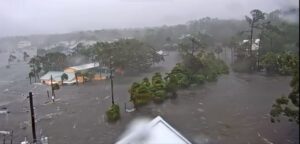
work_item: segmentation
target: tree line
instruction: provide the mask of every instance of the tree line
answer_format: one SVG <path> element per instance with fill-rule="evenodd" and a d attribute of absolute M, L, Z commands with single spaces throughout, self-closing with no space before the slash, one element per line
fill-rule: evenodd
<path fill-rule="evenodd" d="M 129 74 L 133 73 L 135 74 L 147 71 L 153 64 L 158 63 L 164 60 L 163 56 L 157 53 L 157 50 L 153 48 L 153 47 L 135 39 L 121 39 L 116 41 L 110 42 L 98 42 L 91 46 L 86 47 L 79 43 L 72 54 L 68 55 L 58 52 L 46 53 L 42 55 L 38 55 L 31 58 L 28 63 L 30 67 L 29 77 L 35 79 L 35 81 L 39 78 L 41 74 L 47 73 L 49 71 L 62 71 L 68 66 L 73 66 L 68 62 L 72 59 L 78 57 L 84 57 L 85 59 L 81 64 L 92 62 L 98 62 L 100 65 L 100 67 L 109 67 L 121 70 L 121 71 Z"/>

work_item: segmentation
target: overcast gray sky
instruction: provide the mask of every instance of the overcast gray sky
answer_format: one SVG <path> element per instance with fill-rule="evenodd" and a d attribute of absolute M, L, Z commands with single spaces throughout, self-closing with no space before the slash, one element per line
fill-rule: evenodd
<path fill-rule="evenodd" d="M 299 3 L 298 0 L 0 0 L 0 37 L 18 35 L 56 33 L 62 33 L 83 30 L 90 30 L 110 28 L 126 28 L 141 27 L 178 24 L 186 22 L 190 20 L 198 19 L 206 16 L 227 19 L 241 19 L 253 9 L 258 8 L 265 12 L 269 12 L 276 9 L 290 7 L 290 6 L 299 7 Z"/>

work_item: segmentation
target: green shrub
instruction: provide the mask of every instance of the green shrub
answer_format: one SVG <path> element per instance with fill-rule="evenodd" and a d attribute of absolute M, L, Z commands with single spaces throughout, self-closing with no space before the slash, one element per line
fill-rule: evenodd
<path fill-rule="evenodd" d="M 210 73 L 206 75 L 206 80 L 210 82 L 212 81 L 216 81 L 217 79 L 217 74 L 215 73 Z"/>
<path fill-rule="evenodd" d="M 152 95 L 151 88 L 145 85 L 140 85 L 137 89 L 135 95 L 134 93 L 135 98 L 134 96 L 134 100 L 133 102 L 136 107 L 141 106 L 146 104 L 151 101 Z"/>
<path fill-rule="evenodd" d="M 163 79 L 162 80 L 162 75 L 159 73 L 155 73 L 152 78 L 152 99 L 155 103 L 159 103 L 163 102 L 166 98 L 165 83 Z"/>
<path fill-rule="evenodd" d="M 220 69 L 219 70 L 220 74 L 229 74 L 229 68 L 225 62 L 221 60 L 216 61 L 218 62 L 218 66 Z"/>
<path fill-rule="evenodd" d="M 186 60 L 185 62 L 197 63 L 197 68 L 193 68 L 192 65 L 186 66 L 187 63 L 183 63 L 184 65 L 180 64 L 176 64 L 176 66 L 172 69 L 170 73 L 167 73 L 165 78 L 163 79 L 161 73 L 155 73 L 152 77 L 150 83 L 148 78 L 144 78 L 141 83 L 133 83 L 129 90 L 130 96 L 130 100 L 134 103 L 135 107 L 140 106 L 147 104 L 151 100 L 155 103 L 162 103 L 168 96 L 174 99 L 177 95 L 177 88 L 186 88 L 193 84 L 202 84 L 206 81 L 213 81 L 217 80 L 218 75 L 228 73 L 229 69 L 225 62 L 221 60 L 215 58 L 214 54 L 210 53 L 204 53 L 206 52 L 199 54 L 191 59 Z"/>
<path fill-rule="evenodd" d="M 140 85 L 139 83 L 135 82 L 134 82 L 131 87 L 128 91 L 130 94 L 130 102 L 131 100 L 134 104 L 137 96 L 137 90 Z"/>
<path fill-rule="evenodd" d="M 167 98 L 166 95 L 166 91 L 164 90 L 158 90 L 153 93 L 153 97 L 152 97 L 154 102 L 157 103 L 161 103 Z"/>
<path fill-rule="evenodd" d="M 162 85 L 164 84 L 162 77 L 163 76 L 159 73 L 155 73 L 152 77 L 152 85 L 153 85 L 157 84 Z"/>
<path fill-rule="evenodd" d="M 114 122 L 120 119 L 120 109 L 118 105 L 117 104 L 113 104 L 107 112 L 106 110 L 106 115 L 109 122 Z"/>
<path fill-rule="evenodd" d="M 169 93 L 172 95 L 169 97 L 174 98 L 177 96 L 176 90 L 177 92 L 178 85 L 177 80 L 175 75 L 170 73 L 165 74 L 168 76 L 165 77 L 166 85 L 166 89 L 167 93 Z"/>
<path fill-rule="evenodd" d="M 142 82 L 141 84 L 146 86 L 149 87 L 151 86 L 151 84 L 148 78 L 146 77 L 145 77 Z"/>
<path fill-rule="evenodd" d="M 284 53 L 280 54 L 277 58 L 278 58 L 277 61 L 279 68 L 278 66 L 278 70 L 279 74 L 284 75 L 291 75 L 293 72 L 295 67 L 297 67 L 297 65 L 299 62 L 299 57 L 296 56 L 288 53 Z"/>
<path fill-rule="evenodd" d="M 192 81 L 194 83 L 199 84 L 203 84 L 205 82 L 206 78 L 203 74 L 197 74 L 193 76 Z"/>
<path fill-rule="evenodd" d="M 278 60 L 278 56 L 280 56 L 272 52 L 270 52 L 266 54 L 262 57 L 262 61 L 261 62 L 263 66 L 268 74 L 278 73 L 278 67 L 279 69 Z"/>
<path fill-rule="evenodd" d="M 189 87 L 191 82 L 190 81 L 190 80 L 187 75 L 186 75 L 182 73 L 178 73 L 177 75 L 176 73 L 177 83 L 180 88 L 185 88 Z"/>

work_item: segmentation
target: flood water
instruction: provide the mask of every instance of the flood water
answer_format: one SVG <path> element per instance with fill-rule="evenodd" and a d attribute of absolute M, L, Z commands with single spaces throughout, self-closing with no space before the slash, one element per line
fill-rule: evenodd
<path fill-rule="evenodd" d="M 276 98 L 289 93 L 290 89 L 289 85 L 290 77 L 267 77 L 262 74 L 239 74 L 231 72 L 229 75 L 223 75 L 215 82 L 207 83 L 201 86 L 194 86 L 186 90 L 179 91 L 177 99 L 170 99 L 159 105 L 151 104 L 141 108 L 137 111 L 130 113 L 124 112 L 124 103 L 129 101 L 128 89 L 133 81 L 140 80 L 144 77 L 156 72 L 167 72 L 179 61 L 178 54 L 172 51 L 164 62 L 155 66 L 153 70 L 146 74 L 132 77 L 116 77 L 114 82 L 115 100 L 121 107 L 121 120 L 116 123 L 112 124 L 107 123 L 104 116 L 106 111 L 111 104 L 110 89 L 110 85 L 109 81 L 94 81 L 78 86 L 65 86 L 58 90 L 56 95 L 58 100 L 54 103 L 49 103 L 46 93 L 47 87 L 36 84 L 28 85 L 29 81 L 22 77 L 24 69 L 19 71 L 16 75 L 19 79 L 12 82 L 3 82 L 1 85 L 0 108 L 6 108 L 11 112 L 8 114 L 0 115 L 0 130 L 14 130 L 13 142 L 17 144 L 26 137 L 31 140 L 31 131 L 29 123 L 28 102 L 22 94 L 27 93 L 28 89 L 34 91 L 34 102 L 37 122 L 36 123 L 38 136 L 48 136 L 50 144 L 81 144 L 85 143 L 96 144 L 106 144 L 116 142 L 129 123 L 135 118 L 144 117 L 154 118 L 158 115 L 162 116 L 172 126 L 194 143 L 199 144 L 268 144 L 295 144 L 299 143 L 299 126 L 283 119 L 281 123 L 274 124 L 270 122 L 269 114 L 272 104 Z M 9 70 L 5 71 L 8 75 Z M 0 73 L 4 73 L 2 69 Z"/>

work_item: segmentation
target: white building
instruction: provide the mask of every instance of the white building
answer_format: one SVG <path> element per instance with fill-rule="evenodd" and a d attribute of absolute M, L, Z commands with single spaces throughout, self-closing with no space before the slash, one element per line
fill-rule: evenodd
<path fill-rule="evenodd" d="M 254 51 L 258 50 L 259 48 L 260 39 L 255 39 L 253 44 L 252 42 L 251 50 Z M 243 40 L 241 44 L 249 43 L 249 40 L 245 39 L 247 40 Z"/>
<path fill-rule="evenodd" d="M 148 123 L 137 124 L 140 125 L 136 128 L 134 128 L 130 131 L 125 133 L 125 135 L 115 144 L 190 144 L 192 143 L 188 140 L 159 116 L 158 116 Z"/>

